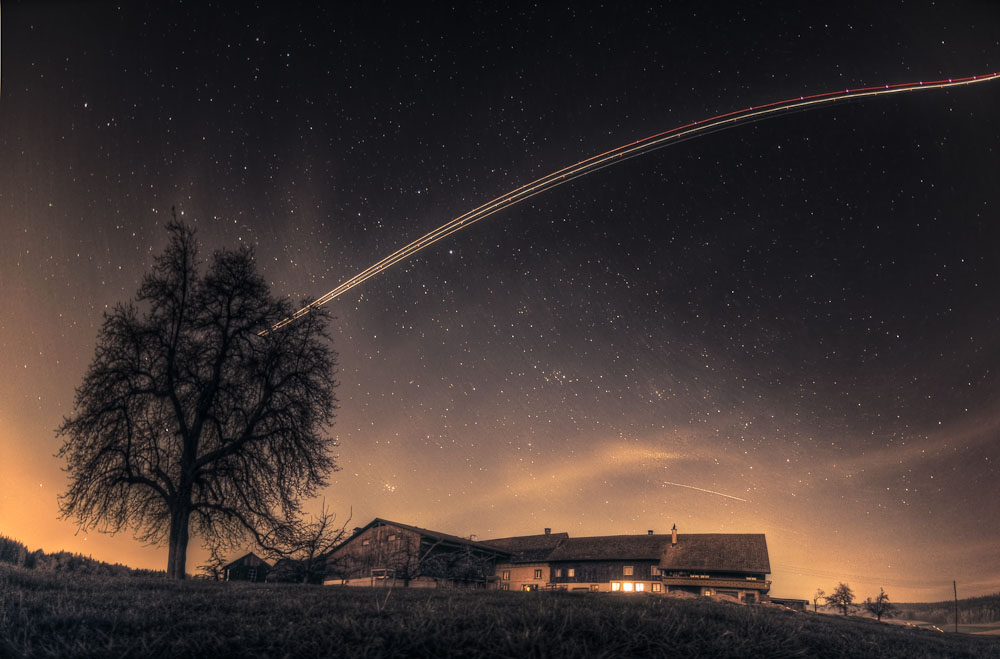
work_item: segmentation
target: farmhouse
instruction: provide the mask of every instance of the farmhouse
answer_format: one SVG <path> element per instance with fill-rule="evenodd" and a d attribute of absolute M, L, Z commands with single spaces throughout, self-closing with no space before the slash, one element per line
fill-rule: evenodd
<path fill-rule="evenodd" d="M 325 585 L 426 587 L 484 587 L 493 577 L 497 560 L 509 557 L 507 552 L 468 539 L 377 518 L 365 526 L 355 529 L 353 535 L 328 556 Z"/>
<path fill-rule="evenodd" d="M 239 581 L 264 582 L 272 567 L 268 563 L 251 552 L 228 564 L 223 568 L 225 581 Z"/>
<path fill-rule="evenodd" d="M 456 587 L 486 587 L 503 590 L 564 590 L 586 592 L 660 593 L 683 592 L 704 596 L 725 595 L 749 604 L 768 599 L 770 564 L 764 534 L 679 534 L 675 525 L 670 534 L 620 535 L 571 538 L 566 532 L 510 537 L 477 541 L 377 518 L 364 527 L 356 529 L 354 534 L 329 556 L 326 583 L 359 586 Z"/>
<path fill-rule="evenodd" d="M 686 592 L 702 596 L 725 595 L 747 603 L 756 603 L 766 597 L 771 583 L 765 578 L 770 571 L 765 535 L 761 534 L 678 534 L 675 526 L 670 534 L 623 535 L 570 538 L 564 533 L 485 540 L 482 544 L 504 548 L 512 554 L 507 561 L 498 563 L 496 586 L 503 590 L 557 589 L 592 592 Z"/>

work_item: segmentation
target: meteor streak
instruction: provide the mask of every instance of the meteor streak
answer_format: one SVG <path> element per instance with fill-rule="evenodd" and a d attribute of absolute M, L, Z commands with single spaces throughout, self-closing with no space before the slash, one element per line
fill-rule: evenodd
<path fill-rule="evenodd" d="M 743 502 L 748 502 L 748 500 L 734 496 L 710 490 L 689 485 L 666 481 L 664 481 L 664 485 L 670 485 L 699 491 Z"/>
<path fill-rule="evenodd" d="M 778 101 L 734 111 L 686 124 L 612 149 L 551 173 L 506 193 L 455 218 L 380 260 L 275 325 L 272 330 L 278 329 L 316 308 L 322 306 L 399 262 L 405 260 L 429 246 L 498 212 L 572 180 L 646 153 L 733 126 L 785 112 L 811 109 L 839 101 L 906 92 L 914 92 L 968 85 L 1000 79 L 1000 71 L 989 74 L 924 82 L 906 83 L 834 91 Z"/>

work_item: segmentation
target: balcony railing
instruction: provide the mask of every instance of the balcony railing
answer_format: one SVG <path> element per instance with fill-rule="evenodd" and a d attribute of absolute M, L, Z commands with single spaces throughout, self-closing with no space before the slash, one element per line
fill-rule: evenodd
<path fill-rule="evenodd" d="M 767 580 L 756 580 L 713 578 L 677 577 L 662 576 L 662 583 L 666 586 L 674 586 L 703 587 L 766 591 L 770 589 L 771 581 Z"/>

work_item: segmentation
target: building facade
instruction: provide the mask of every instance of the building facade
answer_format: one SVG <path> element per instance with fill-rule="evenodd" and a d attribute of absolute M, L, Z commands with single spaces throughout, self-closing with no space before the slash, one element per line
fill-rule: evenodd
<path fill-rule="evenodd" d="M 680 592 L 703 596 L 727 596 L 746 604 L 768 600 L 770 566 L 764 534 L 679 534 L 675 525 L 670 534 L 619 535 L 572 538 L 566 533 L 553 533 L 547 528 L 543 534 L 476 541 L 376 518 L 367 526 L 359 529 L 329 557 L 326 585 L 428 587 L 481 587 L 517 591 L 562 590 L 577 592 L 663 593 Z"/>

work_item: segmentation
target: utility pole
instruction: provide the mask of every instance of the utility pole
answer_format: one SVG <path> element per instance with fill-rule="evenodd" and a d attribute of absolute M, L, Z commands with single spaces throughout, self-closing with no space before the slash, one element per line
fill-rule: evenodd
<path fill-rule="evenodd" d="M 956 583 L 953 579 L 953 586 L 955 609 L 955 617 L 954 630 L 956 634 L 958 631 L 958 610 L 957 587 Z"/>

